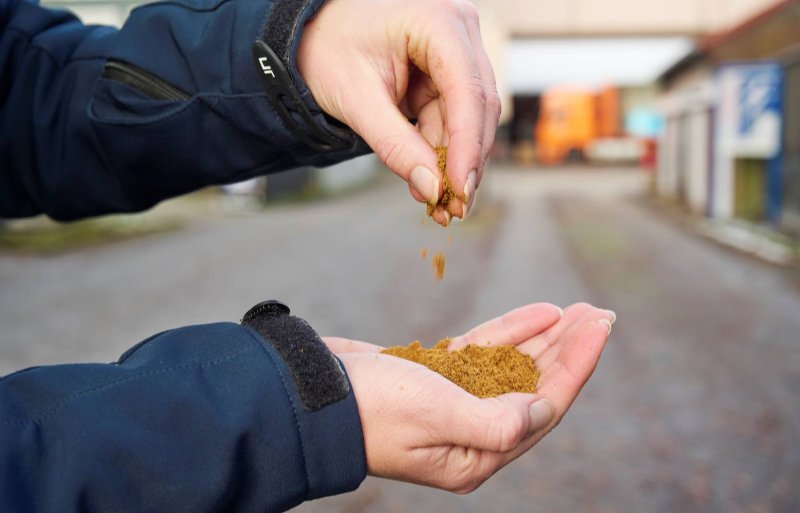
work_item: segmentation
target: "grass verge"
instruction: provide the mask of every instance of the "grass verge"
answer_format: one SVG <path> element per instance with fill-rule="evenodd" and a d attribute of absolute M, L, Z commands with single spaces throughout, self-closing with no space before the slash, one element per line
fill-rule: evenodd
<path fill-rule="evenodd" d="M 0 225 L 0 252 L 40 255 L 49 255 L 63 253 L 89 247 L 94 247 L 131 238 L 169 232 L 180 228 L 183 223 L 174 219 L 155 219 L 140 215 L 129 215 L 125 216 L 108 216 L 95 219 L 65 223 L 58 223 L 43 217 L 28 220 L 8 222 Z"/>

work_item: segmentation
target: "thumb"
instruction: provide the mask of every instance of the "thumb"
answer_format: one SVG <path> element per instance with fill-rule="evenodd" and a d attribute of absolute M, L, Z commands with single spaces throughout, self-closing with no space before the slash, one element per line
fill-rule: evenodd
<path fill-rule="evenodd" d="M 452 445 L 500 453 L 508 452 L 514 449 L 524 440 L 550 424 L 556 411 L 550 401 L 533 394 L 511 393 L 494 398 L 480 399 L 470 396 L 473 401 L 451 401 L 447 412 L 449 431 Z"/>
<path fill-rule="evenodd" d="M 437 160 L 434 149 L 425 139 L 416 127 L 408 121 L 395 104 L 386 96 L 363 98 L 357 108 L 359 112 L 351 126 L 370 146 L 389 169 L 404 180 L 429 204 L 437 204 L 442 188 L 442 181 L 436 166 Z"/>

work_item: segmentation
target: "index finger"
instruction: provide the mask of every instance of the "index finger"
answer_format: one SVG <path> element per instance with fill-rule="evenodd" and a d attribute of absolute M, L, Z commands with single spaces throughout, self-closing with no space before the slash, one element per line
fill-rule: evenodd
<path fill-rule="evenodd" d="M 523 306 L 484 323 L 472 329 L 465 334 L 452 340 L 449 347 L 450 350 L 457 350 L 471 344 L 487 347 L 502 345 L 515 345 L 523 343 L 550 328 L 561 319 L 563 312 L 559 307 L 548 303 L 537 303 Z"/>

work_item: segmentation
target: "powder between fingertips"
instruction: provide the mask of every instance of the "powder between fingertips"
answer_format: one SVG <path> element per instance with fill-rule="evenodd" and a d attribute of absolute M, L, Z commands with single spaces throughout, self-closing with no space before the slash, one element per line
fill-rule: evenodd
<path fill-rule="evenodd" d="M 436 146 L 435 150 L 437 154 L 437 169 L 442 177 L 443 187 L 443 194 L 435 205 L 427 204 L 427 216 L 432 216 L 437 209 L 437 207 L 441 207 L 445 211 L 452 213 L 450 209 L 450 203 L 453 198 L 461 199 L 463 202 L 463 197 L 456 193 L 449 178 L 446 167 L 448 146 Z"/>
<path fill-rule="evenodd" d="M 539 372 L 532 358 L 520 352 L 514 346 L 503 346 L 485 347 L 469 345 L 458 351 L 447 351 L 450 342 L 450 338 L 441 340 L 431 349 L 424 349 L 418 340 L 406 346 L 396 346 L 384 349 L 382 353 L 398 357 L 418 363 L 440 374 L 468 392 L 480 398 L 494 397 L 511 392 L 535 393 L 539 377 Z"/>

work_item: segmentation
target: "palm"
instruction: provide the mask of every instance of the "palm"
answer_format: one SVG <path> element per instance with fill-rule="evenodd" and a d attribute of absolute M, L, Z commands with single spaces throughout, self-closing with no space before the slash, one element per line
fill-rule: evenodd
<path fill-rule="evenodd" d="M 527 416 L 514 414 L 525 411 L 536 398 L 529 394 L 506 394 L 497 398 L 477 399 L 441 376 L 417 364 L 378 353 L 380 346 L 344 339 L 330 338 L 325 341 L 344 362 L 353 383 L 363 420 L 369 416 L 380 420 L 363 422 L 370 470 L 374 474 L 457 490 L 471 490 L 496 470 L 527 451 L 560 421 L 594 370 L 608 336 L 610 313 L 584 304 L 574 305 L 561 314 L 553 305 L 537 304 L 515 310 L 475 328 L 451 341 L 451 350 L 470 345 L 513 345 L 536 360 L 541 372 L 538 395 L 547 398 L 555 408 L 555 417 L 545 428 L 529 432 Z M 473 480 L 451 487 L 443 480 L 452 475 L 478 476 Z M 390 408 L 389 416 L 372 415 Z M 389 436 L 393 443 L 385 443 Z"/>
<path fill-rule="evenodd" d="M 562 318 L 550 326 L 537 332 L 535 322 L 523 308 L 487 323 L 454 340 L 450 348 L 457 349 L 471 343 L 482 344 L 490 340 L 492 345 L 514 345 L 522 352 L 531 356 L 536 362 L 541 374 L 538 386 L 538 394 L 550 400 L 556 408 L 556 419 L 560 419 L 567 411 L 594 370 L 607 340 L 610 330 L 609 313 L 586 304 L 577 304 L 566 309 Z"/>

